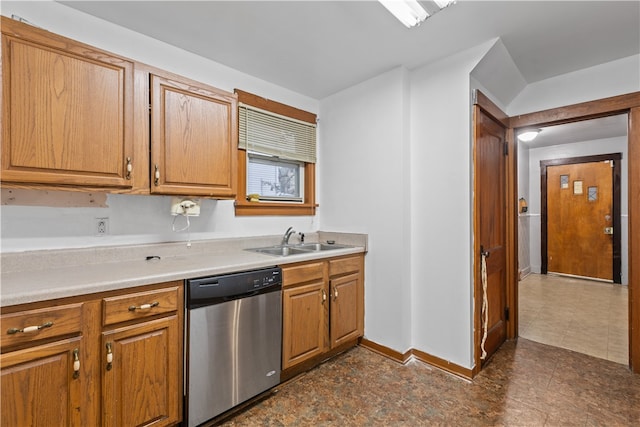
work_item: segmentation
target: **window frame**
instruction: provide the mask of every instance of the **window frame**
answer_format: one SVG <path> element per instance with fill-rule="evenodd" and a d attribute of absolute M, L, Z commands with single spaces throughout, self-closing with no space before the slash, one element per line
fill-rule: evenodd
<path fill-rule="evenodd" d="M 318 206 L 315 201 L 315 163 L 304 162 L 304 199 L 302 203 L 297 202 L 251 201 L 247 200 L 247 168 L 248 158 L 246 150 L 238 148 L 238 189 L 235 204 L 235 216 L 273 216 L 277 215 L 296 216 L 314 216 Z M 239 102 L 268 111 L 314 124 L 316 123 L 316 115 L 278 102 L 269 100 L 241 90 L 235 89 Z"/>

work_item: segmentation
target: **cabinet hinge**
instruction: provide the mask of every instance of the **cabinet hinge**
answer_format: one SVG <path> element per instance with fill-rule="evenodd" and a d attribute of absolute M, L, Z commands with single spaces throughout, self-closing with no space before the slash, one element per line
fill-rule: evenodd
<path fill-rule="evenodd" d="M 509 307 L 505 307 L 504 313 L 505 315 L 505 320 L 508 321 L 510 320 L 510 309 Z"/>

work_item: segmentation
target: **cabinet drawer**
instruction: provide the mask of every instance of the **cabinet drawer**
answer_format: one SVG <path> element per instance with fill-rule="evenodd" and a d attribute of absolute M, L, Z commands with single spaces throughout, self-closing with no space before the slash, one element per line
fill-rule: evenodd
<path fill-rule="evenodd" d="M 331 277 L 338 275 L 354 272 L 361 270 L 363 257 L 359 255 L 360 256 L 356 256 L 338 259 L 332 260 L 329 261 L 329 273 Z"/>
<path fill-rule="evenodd" d="M 178 308 L 178 286 L 149 291 L 134 293 L 113 297 L 103 298 L 103 325 L 109 325 L 132 320 L 140 319 L 161 314 L 175 312 Z"/>
<path fill-rule="evenodd" d="M 285 287 L 315 280 L 322 280 L 324 277 L 324 267 L 325 263 L 321 261 L 322 262 L 317 262 L 307 263 L 300 265 L 282 268 L 283 278 L 283 287 Z"/>
<path fill-rule="evenodd" d="M 0 322 L 2 326 L 2 330 L 1 347 L 5 347 L 65 335 L 78 334 L 81 332 L 82 318 L 82 303 L 64 305 L 55 307 L 30 310 L 0 316 Z"/>

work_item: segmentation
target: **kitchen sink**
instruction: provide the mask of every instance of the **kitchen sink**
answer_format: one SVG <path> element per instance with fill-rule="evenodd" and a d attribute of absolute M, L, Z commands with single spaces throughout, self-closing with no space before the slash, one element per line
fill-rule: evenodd
<path fill-rule="evenodd" d="M 347 245 L 334 244 L 322 243 L 305 243 L 294 246 L 297 248 L 300 248 L 306 250 L 317 251 L 321 251 L 339 249 L 347 248 L 352 247 Z"/>
<path fill-rule="evenodd" d="M 349 248 L 353 246 L 336 244 L 320 243 L 301 243 L 303 244 L 284 245 L 280 245 L 267 247 L 251 248 L 245 250 L 276 256 L 286 256 L 298 254 L 309 254 L 307 253 L 331 250 Z"/>
<path fill-rule="evenodd" d="M 289 246 L 273 246 L 275 247 L 256 248 L 246 249 L 255 252 L 261 253 L 278 256 L 285 256 L 297 254 L 303 254 L 310 252 L 307 250 L 301 249 Z"/>

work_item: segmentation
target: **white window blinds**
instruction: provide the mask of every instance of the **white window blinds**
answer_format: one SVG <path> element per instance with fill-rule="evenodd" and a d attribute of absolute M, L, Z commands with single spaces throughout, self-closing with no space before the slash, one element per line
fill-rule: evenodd
<path fill-rule="evenodd" d="M 280 115 L 253 107 L 245 104 L 239 104 L 239 148 L 279 157 L 285 159 L 295 160 L 310 163 L 316 163 L 316 125 Z"/>

